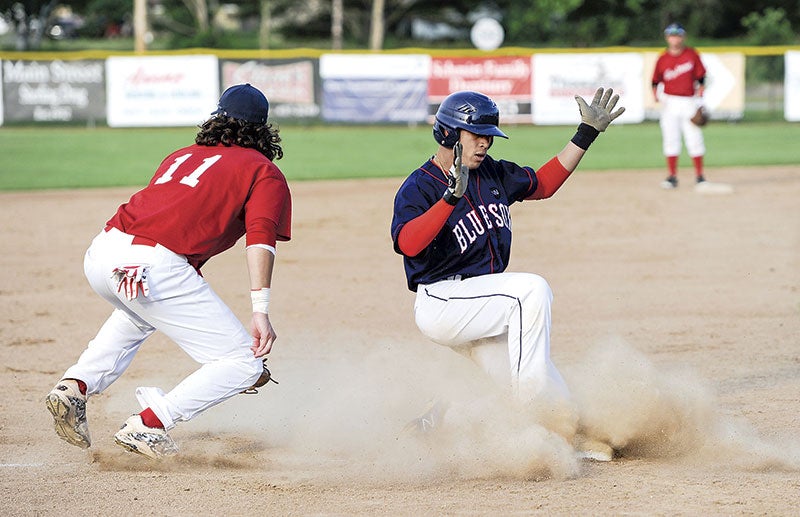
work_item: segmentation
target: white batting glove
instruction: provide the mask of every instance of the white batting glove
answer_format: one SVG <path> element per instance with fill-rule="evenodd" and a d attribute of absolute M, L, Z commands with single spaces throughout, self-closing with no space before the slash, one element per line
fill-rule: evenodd
<path fill-rule="evenodd" d="M 454 145 L 454 163 L 449 170 L 448 179 L 449 184 L 443 198 L 448 204 L 455 205 L 464 194 L 468 186 L 469 172 L 468 166 L 462 164 L 462 155 L 463 151 L 462 144 L 459 142 Z"/>

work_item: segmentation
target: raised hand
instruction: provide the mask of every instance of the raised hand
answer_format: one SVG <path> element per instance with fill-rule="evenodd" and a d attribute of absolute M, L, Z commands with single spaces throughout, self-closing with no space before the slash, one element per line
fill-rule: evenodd
<path fill-rule="evenodd" d="M 590 105 L 581 97 L 576 95 L 575 98 L 578 104 L 582 122 L 594 128 L 598 131 L 603 132 L 613 120 L 620 116 L 625 111 L 625 107 L 620 107 L 617 111 L 612 112 L 619 99 L 619 95 L 613 94 L 613 89 L 610 88 L 606 90 L 601 87 L 598 88 Z"/>

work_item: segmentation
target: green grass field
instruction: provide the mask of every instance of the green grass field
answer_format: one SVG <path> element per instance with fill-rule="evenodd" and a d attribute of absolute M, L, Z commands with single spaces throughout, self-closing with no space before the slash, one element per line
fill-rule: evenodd
<path fill-rule="evenodd" d="M 173 150 L 193 142 L 196 128 L 125 129 L 69 127 L 2 127 L 0 131 L 0 190 L 20 190 L 144 185 L 148 182 L 160 161 Z M 429 126 L 319 126 L 283 125 L 281 129 L 285 157 L 277 163 L 290 181 L 304 180 L 381 177 L 404 177 L 436 151 Z M 707 167 L 800 164 L 800 155 L 795 147 L 800 139 L 800 124 L 781 122 L 712 122 L 706 127 Z M 595 142 L 580 166 L 581 170 L 659 169 L 664 168 L 658 124 L 614 125 Z M 509 140 L 497 139 L 490 155 L 537 168 L 560 150 L 573 134 L 575 128 L 564 126 L 518 126 L 504 125 Z M 684 169 L 690 165 L 685 153 L 680 163 Z"/>

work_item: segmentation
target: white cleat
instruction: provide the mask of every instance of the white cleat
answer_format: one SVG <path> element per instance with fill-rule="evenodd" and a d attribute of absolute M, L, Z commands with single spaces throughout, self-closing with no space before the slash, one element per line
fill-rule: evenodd
<path fill-rule="evenodd" d="M 164 429 L 147 427 L 143 422 L 140 415 L 136 414 L 128 418 L 121 428 L 114 436 L 114 440 L 116 444 L 131 452 L 143 455 L 151 459 L 158 459 L 173 455 L 178 452 L 178 448 L 176 444 Z"/>
<path fill-rule="evenodd" d="M 91 442 L 86 415 L 86 396 L 82 394 L 78 388 L 77 382 L 73 380 L 61 380 L 46 396 L 46 407 L 53 416 L 55 430 L 59 437 L 72 445 L 85 449 L 90 447 Z"/>

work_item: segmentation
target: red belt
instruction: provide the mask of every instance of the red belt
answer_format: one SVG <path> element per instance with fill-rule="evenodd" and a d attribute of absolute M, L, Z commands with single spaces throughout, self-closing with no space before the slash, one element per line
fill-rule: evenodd
<path fill-rule="evenodd" d="M 132 240 L 132 244 L 137 245 L 142 245 L 146 246 L 155 247 L 157 244 L 157 242 L 151 239 L 139 236 L 134 236 Z"/>
<path fill-rule="evenodd" d="M 158 244 L 156 241 L 145 237 L 138 236 L 134 236 L 131 243 L 134 245 L 140 245 L 154 247 Z M 107 232 L 114 227 L 110 225 L 107 225 L 104 230 Z"/>

